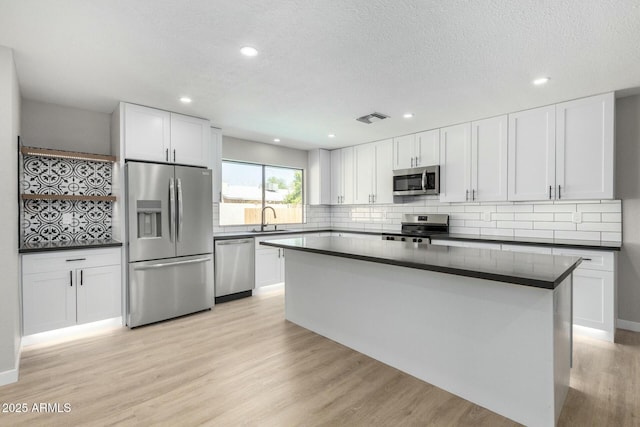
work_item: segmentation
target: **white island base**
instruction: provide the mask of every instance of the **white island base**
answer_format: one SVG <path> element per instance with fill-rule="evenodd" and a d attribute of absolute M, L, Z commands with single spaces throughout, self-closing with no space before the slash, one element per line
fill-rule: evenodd
<path fill-rule="evenodd" d="M 290 321 L 515 421 L 530 426 L 552 426 L 557 422 L 569 387 L 571 356 L 571 274 L 554 289 L 545 289 L 340 257 L 287 249 L 285 278 L 286 318 Z"/>

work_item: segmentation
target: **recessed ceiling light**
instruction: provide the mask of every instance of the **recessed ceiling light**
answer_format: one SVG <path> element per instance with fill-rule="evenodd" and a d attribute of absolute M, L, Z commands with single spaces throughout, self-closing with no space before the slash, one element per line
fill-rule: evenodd
<path fill-rule="evenodd" d="M 258 50 L 253 47 L 247 46 L 240 48 L 240 52 L 244 55 L 249 57 L 253 57 L 257 55 L 258 55 Z"/>
<path fill-rule="evenodd" d="M 328 137 L 331 138 L 335 138 L 335 134 L 328 134 Z"/>
<path fill-rule="evenodd" d="M 280 142 L 280 139 L 278 138 L 276 138 L 272 141 L 276 142 Z"/>
<path fill-rule="evenodd" d="M 538 78 L 534 80 L 533 79 L 533 84 L 536 85 L 543 85 L 547 83 L 550 79 L 549 77 L 540 77 L 542 78 Z"/>
<path fill-rule="evenodd" d="M 402 116 L 405 118 L 412 118 L 414 116 L 413 113 L 406 113 Z"/>
<path fill-rule="evenodd" d="M 192 102 L 192 99 L 188 97 L 182 97 L 181 96 L 180 101 L 187 104 Z"/>

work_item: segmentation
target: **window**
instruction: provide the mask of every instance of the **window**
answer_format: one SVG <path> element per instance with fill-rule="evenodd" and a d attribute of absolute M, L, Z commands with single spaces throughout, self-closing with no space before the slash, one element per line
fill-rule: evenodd
<path fill-rule="evenodd" d="M 269 209 L 265 211 L 265 221 L 269 224 L 290 224 L 303 222 L 303 170 L 299 169 L 229 161 L 222 161 L 222 198 L 220 206 L 220 225 L 261 225 L 261 216 L 263 207 L 268 206 L 272 207 L 275 213 Z"/>

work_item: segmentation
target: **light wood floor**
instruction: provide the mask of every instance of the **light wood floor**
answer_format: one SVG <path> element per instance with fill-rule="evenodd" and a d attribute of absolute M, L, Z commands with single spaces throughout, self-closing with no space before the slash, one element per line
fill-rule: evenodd
<path fill-rule="evenodd" d="M 0 414 L 0 425 L 137 425 L 304 426 L 327 425 L 366 426 L 509 426 L 513 422 L 284 320 L 283 293 L 279 291 L 219 305 L 212 311 L 134 330 L 118 329 L 99 335 L 59 344 L 32 346 L 23 351 L 19 382 L 0 388 L 0 403 L 71 403 L 71 412 L 58 414 Z M 571 387 L 559 424 L 569 426 L 640 426 L 640 334 L 620 330 L 617 344 L 576 337 Z"/>

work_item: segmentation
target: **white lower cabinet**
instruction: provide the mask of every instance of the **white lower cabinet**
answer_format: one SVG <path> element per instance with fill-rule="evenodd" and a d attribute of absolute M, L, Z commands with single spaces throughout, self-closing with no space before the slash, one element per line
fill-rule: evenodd
<path fill-rule="evenodd" d="M 255 238 L 255 289 L 284 282 L 285 276 L 285 250 L 281 248 L 276 248 L 268 246 L 260 245 L 260 242 L 267 240 L 292 238 L 301 237 L 317 237 L 320 233 L 305 233 L 297 234 L 273 235 Z"/>
<path fill-rule="evenodd" d="M 100 320 L 121 316 L 121 277 L 120 248 L 108 248 L 24 254 L 22 258 L 23 326 L 23 335 L 27 335 Z"/>
<path fill-rule="evenodd" d="M 617 317 L 616 276 L 616 256 L 615 252 L 595 251 L 589 251 L 577 249 L 563 249 L 553 248 L 553 255 L 579 256 L 584 259 L 573 275 L 573 324 L 579 328 L 574 328 L 574 332 L 581 335 L 585 335 L 613 342 L 615 338 L 616 321 Z"/>

